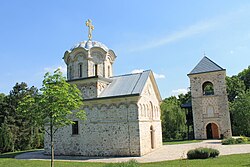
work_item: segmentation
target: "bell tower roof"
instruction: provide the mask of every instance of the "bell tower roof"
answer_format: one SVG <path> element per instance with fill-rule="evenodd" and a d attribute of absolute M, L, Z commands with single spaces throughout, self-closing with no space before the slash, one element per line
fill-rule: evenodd
<path fill-rule="evenodd" d="M 211 72 L 216 71 L 222 71 L 226 69 L 224 69 L 208 58 L 209 57 L 204 56 L 202 59 L 195 67 L 188 75 L 203 73 Z"/>

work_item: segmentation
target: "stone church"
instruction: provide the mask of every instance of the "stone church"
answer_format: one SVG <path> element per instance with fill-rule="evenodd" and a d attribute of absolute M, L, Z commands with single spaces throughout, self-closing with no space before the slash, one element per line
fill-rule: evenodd
<path fill-rule="evenodd" d="M 226 77 L 226 70 L 221 67 L 208 58 L 209 57 L 204 56 L 203 58 L 188 75 L 190 79 L 190 85 L 192 100 L 193 125 L 194 129 L 194 135 L 195 139 L 210 139 L 227 138 L 232 136 L 230 118 L 229 110 L 228 106 L 228 102 L 225 77 Z"/>
<path fill-rule="evenodd" d="M 89 39 L 79 43 L 69 50 L 66 51 L 63 58 L 67 66 L 67 79 L 70 84 L 76 84 L 83 94 L 84 102 L 83 108 L 86 113 L 86 120 L 83 121 L 75 119 L 75 125 L 65 127 L 58 130 L 55 135 L 55 155 L 72 155 L 95 156 L 141 156 L 150 152 L 162 146 L 162 133 L 160 115 L 160 107 L 161 97 L 152 70 L 144 71 L 140 73 L 113 76 L 113 67 L 116 57 L 115 52 L 100 42 L 92 40 L 92 31 L 94 28 L 89 19 L 86 24 L 89 28 Z M 50 153 L 50 145 L 48 135 L 45 138 L 45 153 Z"/>

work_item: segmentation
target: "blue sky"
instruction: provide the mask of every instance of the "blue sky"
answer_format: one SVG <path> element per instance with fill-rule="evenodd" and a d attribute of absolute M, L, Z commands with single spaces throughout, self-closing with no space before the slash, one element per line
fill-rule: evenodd
<path fill-rule="evenodd" d="M 203 0 L 199 1 L 191 0 L 178 0 L 174 1 L 166 0 L 158 1 L 122 0 L 118 1 L 112 0 L 99 1 L 81 0 L 57 0 L 52 1 L 46 0 L 40 1 L 14 0 L 10 1 L 5 0 L 1 2 L 0 19 L 0 52 L 1 63 L 0 92 L 8 94 L 16 82 L 25 82 L 30 86 L 41 87 L 44 73 L 60 67 L 65 71 L 65 66 L 62 60 L 64 52 L 80 41 L 87 40 L 87 28 L 84 23 L 89 17 L 95 26 L 93 33 L 93 40 L 102 42 L 116 53 L 117 57 L 114 66 L 115 75 L 130 73 L 136 71 L 151 69 L 154 71 L 157 83 L 163 98 L 183 92 L 189 87 L 189 80 L 187 75 L 202 58 L 205 52 L 208 57 L 227 70 L 227 76 L 235 75 L 250 65 L 250 1 L 246 0 L 237 1 L 229 0 Z"/>

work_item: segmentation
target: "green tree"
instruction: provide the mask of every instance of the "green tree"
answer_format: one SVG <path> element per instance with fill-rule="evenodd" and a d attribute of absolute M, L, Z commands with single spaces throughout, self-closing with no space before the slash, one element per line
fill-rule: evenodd
<path fill-rule="evenodd" d="M 182 94 L 182 92 L 179 96 L 178 94 L 178 100 L 179 100 L 181 105 L 184 104 L 191 103 L 191 91 L 189 91 L 185 94 Z"/>
<path fill-rule="evenodd" d="M 3 122 L 0 127 L 0 152 L 5 152 L 12 151 L 14 143 L 13 136 L 11 132 L 11 130 L 7 124 L 6 122 Z"/>
<path fill-rule="evenodd" d="M 52 76 L 50 73 L 46 73 L 44 77 L 43 84 L 41 89 L 41 95 L 33 97 L 31 95 L 27 95 L 24 99 L 19 106 L 19 110 L 26 114 L 33 119 L 33 124 L 45 125 L 45 130 L 50 137 L 51 147 L 51 167 L 55 166 L 54 165 L 54 135 L 59 128 L 70 125 L 74 123 L 72 119 L 76 117 L 82 120 L 85 119 L 85 112 L 79 108 L 83 105 L 83 101 L 81 93 L 77 87 L 66 82 L 66 78 L 62 76 L 62 74 L 58 68 Z"/>
<path fill-rule="evenodd" d="M 245 91 L 246 87 L 243 80 L 242 80 L 237 76 L 233 75 L 235 76 L 230 77 L 226 77 L 226 81 L 227 87 L 228 98 L 229 102 L 233 102 L 234 100 L 237 96 Z"/>
<path fill-rule="evenodd" d="M 241 93 L 233 103 L 231 104 L 230 109 L 233 119 L 232 128 L 235 135 L 241 135 L 250 136 L 250 90 L 248 90 L 244 93 Z"/>
<path fill-rule="evenodd" d="M 23 113 L 17 111 L 18 104 L 22 99 L 24 97 L 28 94 L 32 95 L 36 95 L 38 90 L 34 87 L 28 88 L 27 84 L 23 82 L 21 83 L 16 83 L 11 91 L 10 91 L 9 95 L 6 96 L 2 94 L 0 98 L 0 123 L 5 123 L 7 125 L 12 136 L 12 138 L 13 142 L 11 151 L 29 149 L 31 148 L 32 138 L 32 132 L 33 126 L 30 122 L 30 118 L 23 115 Z"/>
<path fill-rule="evenodd" d="M 161 115 L 162 123 L 163 139 L 164 141 L 171 140 L 177 140 L 184 139 L 186 135 L 187 131 L 186 124 L 185 126 L 186 120 L 185 112 L 181 109 L 180 105 L 180 101 L 174 96 L 164 99 L 161 105 Z"/>
<path fill-rule="evenodd" d="M 246 87 L 246 90 L 250 89 L 250 66 L 247 66 L 249 67 L 243 70 L 243 71 L 238 74 L 238 76 L 244 83 Z"/>

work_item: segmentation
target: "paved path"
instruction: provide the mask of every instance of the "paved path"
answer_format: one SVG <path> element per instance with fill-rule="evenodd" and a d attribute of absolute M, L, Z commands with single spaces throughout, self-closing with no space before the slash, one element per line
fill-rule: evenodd
<path fill-rule="evenodd" d="M 220 155 L 238 154 L 245 153 L 250 153 L 250 144 L 234 145 L 221 145 L 221 141 L 219 140 L 207 140 L 197 143 L 184 144 L 170 145 L 165 145 L 151 153 L 148 154 L 141 157 L 93 157 L 71 156 L 55 156 L 55 159 L 58 160 L 88 162 L 122 162 L 127 161 L 131 159 L 135 159 L 139 162 L 153 162 L 171 160 L 183 158 L 186 158 L 186 154 L 188 150 L 200 147 L 205 147 L 218 149 L 220 151 Z M 22 154 L 19 155 L 15 157 L 16 159 L 49 160 L 51 156 L 47 156 L 43 154 L 43 151 L 38 151 L 36 152 L 30 152 Z"/>

